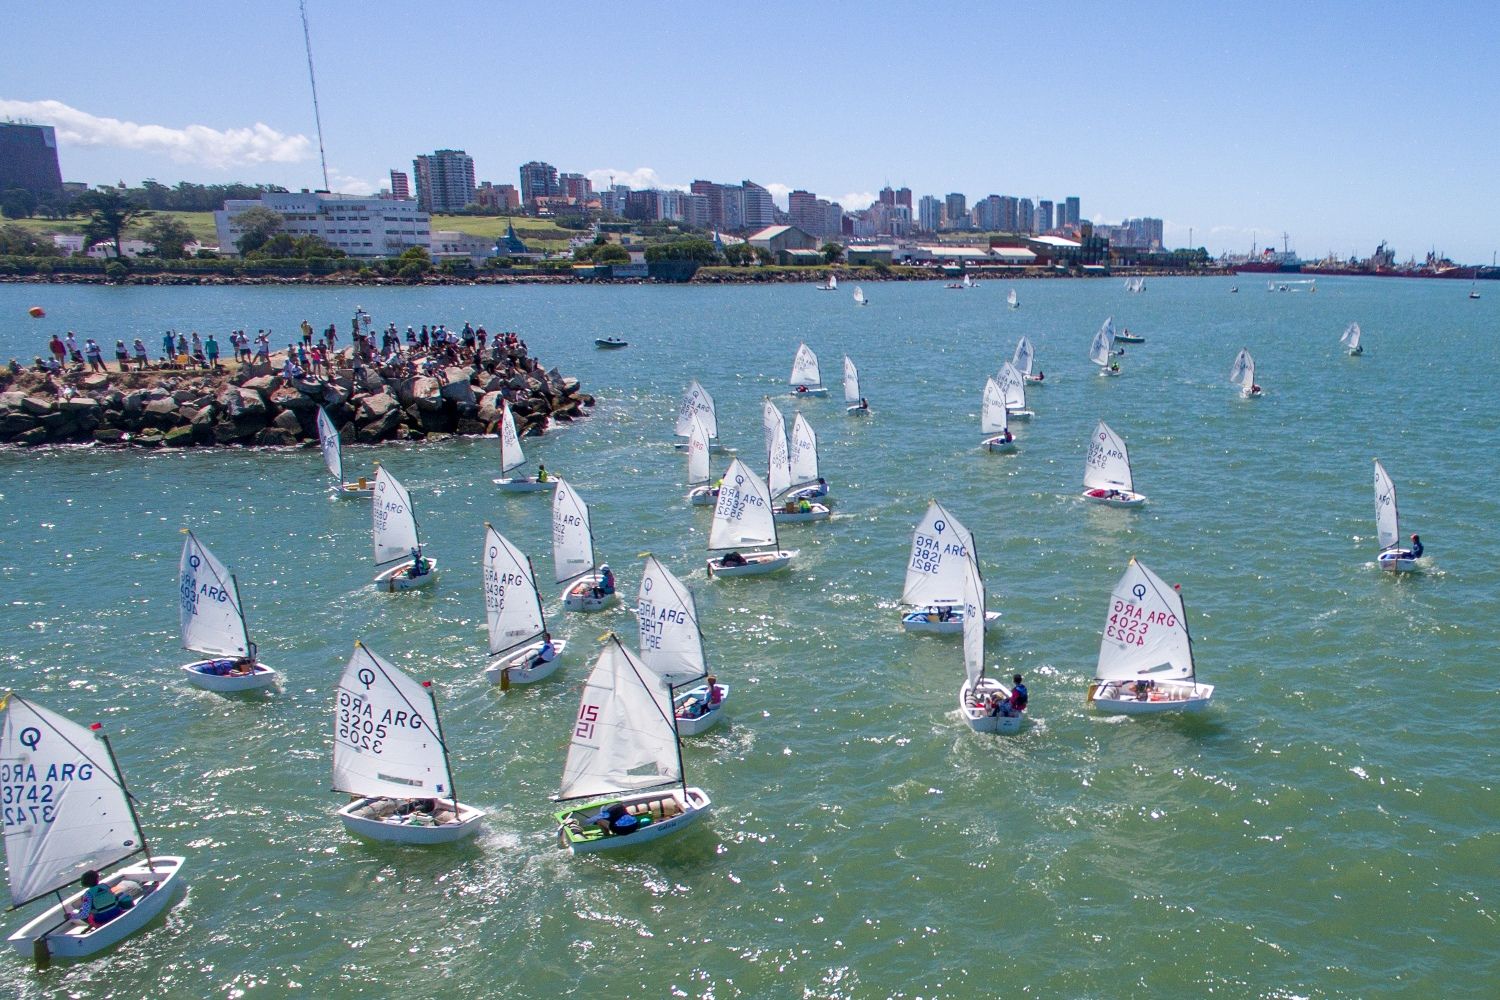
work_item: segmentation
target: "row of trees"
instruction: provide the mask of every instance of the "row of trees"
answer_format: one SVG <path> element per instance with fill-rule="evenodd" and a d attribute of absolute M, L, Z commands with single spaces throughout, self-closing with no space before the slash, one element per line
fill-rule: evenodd
<path fill-rule="evenodd" d="M 37 193 L 21 188 L 13 188 L 0 192 L 0 215 L 12 219 L 37 217 L 63 219 L 89 214 L 92 210 L 89 204 L 89 197 L 111 192 L 144 211 L 196 212 L 219 210 L 227 199 L 255 199 L 266 193 L 285 192 L 285 188 L 273 185 L 253 185 L 238 183 L 207 185 L 181 182 L 171 188 L 148 178 L 140 187 L 128 188 L 124 187 L 104 188 L 74 196 L 63 193 Z"/>

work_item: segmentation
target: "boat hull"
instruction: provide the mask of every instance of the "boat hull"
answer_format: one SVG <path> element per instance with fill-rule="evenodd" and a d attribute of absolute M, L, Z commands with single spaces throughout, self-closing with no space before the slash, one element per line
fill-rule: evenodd
<path fill-rule="evenodd" d="M 28 958 L 33 955 L 33 942 L 43 936 L 52 957 L 60 959 L 80 959 L 109 948 L 142 929 L 168 908 L 185 882 L 179 875 L 186 858 L 179 856 L 156 856 L 149 864 L 144 860 L 110 872 L 106 880 L 109 885 L 123 877 L 155 888 L 135 901 L 134 907 L 100 927 L 94 929 L 72 920 L 60 928 L 66 912 L 74 911 L 81 904 L 84 892 L 80 891 L 68 897 L 59 905 L 54 905 L 10 935 L 8 941 L 18 953 Z"/>
<path fill-rule="evenodd" d="M 534 477 L 516 477 L 512 478 L 497 478 L 493 480 L 500 492 L 517 494 L 550 491 L 555 488 L 555 480 L 539 481 Z"/>
<path fill-rule="evenodd" d="M 868 406 L 850 405 L 846 407 L 846 414 L 853 416 L 867 416 L 871 412 Z"/>
<path fill-rule="evenodd" d="M 698 506 L 713 506 L 717 503 L 718 488 L 704 485 L 692 488 L 686 498 L 691 505 Z"/>
<path fill-rule="evenodd" d="M 743 565 L 724 565 L 721 557 L 706 560 L 709 576 L 736 577 L 768 574 L 787 568 L 799 550 L 778 550 L 773 551 L 745 553 L 744 557 L 746 561 Z"/>
<path fill-rule="evenodd" d="M 825 481 L 821 483 L 814 482 L 792 488 L 785 495 L 784 500 L 800 500 L 805 498 L 811 501 L 828 499 L 831 489 Z"/>
<path fill-rule="evenodd" d="M 619 602 L 619 595 L 617 591 L 596 596 L 593 591 L 602 578 L 601 573 L 589 573 L 571 582 L 563 591 L 561 596 L 565 610 L 588 613 L 603 611 Z"/>
<path fill-rule="evenodd" d="M 1142 715 L 1200 711 L 1208 708 L 1215 686 L 1189 682 L 1159 681 L 1145 699 L 1139 698 L 1130 689 L 1131 681 L 1100 684 L 1094 688 L 1090 702 L 1097 711 L 1109 714 Z"/>
<path fill-rule="evenodd" d="M 1146 501 L 1144 495 L 1128 491 L 1114 491 L 1119 495 L 1111 496 L 1110 491 L 1102 489 L 1085 490 L 1082 494 L 1082 499 L 1104 506 L 1119 508 L 1134 508 L 1143 506 Z"/>
<path fill-rule="evenodd" d="M 826 520 L 831 516 L 831 510 L 826 505 L 819 503 L 811 503 L 808 511 L 788 511 L 783 508 L 773 512 L 774 521 L 778 524 L 800 524 Z"/>
<path fill-rule="evenodd" d="M 829 389 L 825 386 L 799 386 L 789 391 L 789 394 L 793 396 L 813 396 L 823 398 L 829 396 Z"/>
<path fill-rule="evenodd" d="M 1140 344 L 1144 343 L 1146 339 L 1144 336 L 1124 334 L 1116 334 L 1114 340 L 1119 343 L 1136 344 Z"/>
<path fill-rule="evenodd" d="M 428 559 L 429 571 L 420 577 L 412 578 L 406 574 L 413 564 L 410 559 L 378 574 L 372 585 L 377 591 L 391 593 L 422 589 L 432 586 L 436 581 L 438 570 L 437 560 Z"/>
<path fill-rule="evenodd" d="M 621 349 L 629 346 L 628 342 L 622 341 L 602 339 L 596 338 L 595 343 L 597 348 L 608 350 Z"/>
<path fill-rule="evenodd" d="M 373 497 L 373 482 L 362 487 L 357 483 L 343 483 L 334 490 L 334 496 L 345 499 L 369 499 Z"/>
<path fill-rule="evenodd" d="M 1026 382 L 1035 385 L 1041 385 L 1045 384 L 1045 380 L 1043 376 L 1028 374 L 1024 374 L 1022 379 Z"/>
<path fill-rule="evenodd" d="M 381 804 L 395 801 L 382 797 L 367 797 L 354 800 L 337 812 L 348 832 L 362 838 L 387 842 L 420 845 L 427 845 L 453 842 L 474 835 L 486 814 L 483 810 L 461 803 L 458 804 L 457 820 L 439 825 L 421 825 L 357 814 L 372 807 L 379 813 Z M 451 807 L 449 800 L 438 800 L 444 804 Z"/>
<path fill-rule="evenodd" d="M 1410 549 L 1395 549 L 1381 552 L 1378 557 L 1378 565 L 1383 571 L 1392 572 L 1414 572 L 1418 567 L 1417 560 L 1411 557 Z"/>
<path fill-rule="evenodd" d="M 901 621 L 904 630 L 911 633 L 939 634 L 941 635 L 962 634 L 963 626 L 963 610 L 956 610 L 952 616 L 946 620 L 937 620 L 936 612 L 916 611 L 904 614 Z M 1000 612 L 987 611 L 985 615 L 985 630 L 991 631 L 999 627 Z"/>
<path fill-rule="evenodd" d="M 688 706 L 701 702 L 708 697 L 708 684 L 701 684 L 674 697 L 674 712 L 678 734 L 682 736 L 691 736 L 699 734 L 715 726 L 722 716 L 730 694 L 729 686 L 721 684 L 717 685 L 721 692 L 720 702 L 700 715 L 686 716 L 682 713 Z"/>
<path fill-rule="evenodd" d="M 697 787 L 688 787 L 685 791 L 679 788 L 669 792 L 655 791 L 596 801 L 554 813 L 558 823 L 558 842 L 574 854 L 598 852 L 645 844 L 679 832 L 711 812 L 712 804 L 707 794 Z M 634 813 L 651 817 L 650 821 L 629 834 L 607 834 L 595 828 L 585 831 L 574 830 L 570 825 L 570 820 L 582 821 L 616 802 L 623 804 Z M 661 808 L 654 815 L 651 810 L 651 803 L 662 803 L 671 800 L 672 806 Z M 666 811 L 677 810 L 672 816 L 665 816 Z"/>
<path fill-rule="evenodd" d="M 1101 367 L 1098 374 L 1102 377 L 1118 377 L 1121 373 L 1121 369 L 1105 367 Z"/>
<path fill-rule="evenodd" d="M 1016 442 L 1014 438 L 1007 440 L 1002 436 L 995 436 L 985 439 L 982 443 L 982 447 L 988 451 L 994 453 L 1006 453 L 1016 451 Z"/>
<path fill-rule="evenodd" d="M 190 684 L 201 689 L 222 693 L 233 693 L 260 689 L 275 685 L 281 677 L 277 671 L 257 661 L 250 673 L 225 675 L 205 673 L 200 668 L 213 664 L 215 660 L 205 660 L 183 665 L 180 669 L 186 673 Z"/>
<path fill-rule="evenodd" d="M 1009 700 L 1010 690 L 993 678 L 984 677 L 973 690 L 967 680 L 962 686 L 959 695 L 959 709 L 962 716 L 973 731 L 982 733 L 1009 734 L 1019 732 L 1024 718 L 1022 714 L 1008 715 L 991 715 L 985 703 L 992 693 L 998 694 L 1004 699 Z"/>
<path fill-rule="evenodd" d="M 508 655 L 492 661 L 485 669 L 485 678 L 492 684 L 501 685 L 504 673 L 509 672 L 508 685 L 535 683 L 549 677 L 557 670 L 567 645 L 567 639 L 553 641 L 555 656 L 551 660 L 534 667 L 528 666 L 531 659 L 541 650 L 543 642 L 539 640 Z"/>

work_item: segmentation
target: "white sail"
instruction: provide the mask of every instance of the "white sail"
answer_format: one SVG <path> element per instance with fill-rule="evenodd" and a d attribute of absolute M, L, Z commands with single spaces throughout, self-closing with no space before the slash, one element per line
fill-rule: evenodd
<path fill-rule="evenodd" d="M 337 484 L 342 485 L 343 481 L 340 438 L 337 430 L 323 408 L 319 406 L 316 420 L 320 447 L 325 465 Z"/>
<path fill-rule="evenodd" d="M 1017 290 L 1012 287 L 1007 294 L 1007 303 L 1010 308 L 1017 308 L 1019 303 Z"/>
<path fill-rule="evenodd" d="M 804 343 L 799 345 L 791 372 L 789 384 L 814 386 L 821 385 L 819 365 L 816 354 Z"/>
<path fill-rule="evenodd" d="M 1004 391 L 992 376 L 987 379 L 982 398 L 981 427 L 983 434 L 1001 434 L 1007 429 L 1008 419 Z"/>
<path fill-rule="evenodd" d="M 696 413 L 691 422 L 688 445 L 688 483 L 693 484 L 706 482 L 710 476 L 709 452 L 710 444 L 708 430 Z"/>
<path fill-rule="evenodd" d="M 836 290 L 838 286 L 838 280 L 836 275 L 830 274 L 828 278 L 827 287 L 830 290 Z"/>
<path fill-rule="evenodd" d="M 798 485 L 816 481 L 819 477 L 819 469 L 816 433 L 801 413 L 797 413 L 794 419 L 790 440 L 790 472 L 791 482 Z"/>
<path fill-rule="evenodd" d="M 861 286 L 856 286 L 853 294 L 853 298 L 855 302 L 862 305 L 867 301 Z"/>
<path fill-rule="evenodd" d="M 1100 420 L 1091 437 L 1084 476 L 1084 489 L 1113 489 L 1134 492 L 1133 481 L 1127 447 L 1121 438 L 1104 422 Z"/>
<path fill-rule="evenodd" d="M 334 711 L 333 790 L 355 795 L 400 798 L 448 798 L 453 794 L 446 750 L 434 724 L 434 705 L 430 690 L 358 642 L 337 686 Z"/>
<path fill-rule="evenodd" d="M 937 604 L 956 605 L 962 601 L 964 564 L 975 558 L 972 534 L 937 502 L 932 501 L 922 520 L 914 530 L 901 603 L 918 607 Z"/>
<path fill-rule="evenodd" d="M 648 555 L 639 589 L 637 607 L 640 659 L 658 677 L 669 685 L 680 685 L 705 676 L 707 672 L 695 601 L 690 591 L 653 556 Z"/>
<path fill-rule="evenodd" d="M 972 279 L 966 272 L 962 277 L 961 284 L 963 288 L 970 288 L 974 285 Z"/>
<path fill-rule="evenodd" d="M 844 393 L 844 400 L 846 404 L 857 404 L 862 397 L 860 387 L 858 371 L 853 361 L 845 354 L 843 379 Z"/>
<path fill-rule="evenodd" d="M 543 633 L 545 626 L 542 608 L 530 562 L 514 545 L 491 526 L 486 525 L 482 566 L 490 655 L 497 655 L 533 641 Z"/>
<path fill-rule="evenodd" d="M 1006 408 L 1013 412 L 1024 410 L 1026 406 L 1024 380 L 1019 370 L 1009 362 L 1005 362 L 1002 367 L 998 381 L 1004 395 Z"/>
<path fill-rule="evenodd" d="M 1114 329 L 1112 323 L 1112 317 L 1108 317 L 1093 338 L 1089 352 L 1089 357 L 1092 362 L 1101 366 L 1108 366 L 1110 362 L 1110 352 L 1114 335 Z"/>
<path fill-rule="evenodd" d="M 186 531 L 179 566 L 180 634 L 182 647 L 208 655 L 237 658 L 249 656 L 249 644 L 236 584 L 230 573 L 196 537 L 191 531 Z"/>
<path fill-rule="evenodd" d="M 712 550 L 776 544 L 777 537 L 767 484 L 738 459 L 734 459 L 727 470 L 717 499 L 708 547 Z"/>
<path fill-rule="evenodd" d="M 1340 343 L 1345 345 L 1351 352 L 1359 348 L 1361 336 L 1361 328 L 1357 322 L 1351 322 L 1346 328 L 1340 339 Z"/>
<path fill-rule="evenodd" d="M 768 467 L 767 482 L 772 496 L 778 496 L 792 485 L 790 462 L 784 417 L 775 405 L 768 399 L 763 402 L 763 427 Z"/>
<path fill-rule="evenodd" d="M 509 403 L 504 402 L 499 436 L 501 460 L 500 466 L 502 475 L 522 465 L 525 461 L 514 416 Z"/>
<path fill-rule="evenodd" d="M 1011 362 L 1014 367 L 1024 375 L 1032 375 L 1032 367 L 1034 360 L 1034 349 L 1028 337 L 1022 336 L 1018 342 Z"/>
<path fill-rule="evenodd" d="M 1398 545 L 1400 538 L 1396 491 L 1394 484 L 1380 461 L 1376 460 L 1374 464 L 1374 490 L 1378 536 L 1379 544 L 1382 550 Z"/>
<path fill-rule="evenodd" d="M 1230 383 L 1240 386 L 1247 391 L 1255 384 L 1255 363 L 1247 349 L 1242 348 L 1234 360 L 1229 378 Z"/>
<path fill-rule="evenodd" d="M 587 505 L 560 476 L 556 481 L 553 503 L 553 550 L 556 581 L 560 583 L 590 572 L 595 568 L 590 518 Z"/>
<path fill-rule="evenodd" d="M 416 523 L 408 493 L 399 481 L 383 466 L 378 466 L 372 507 L 373 521 L 374 557 L 377 565 L 408 557 L 412 549 L 420 547 Z"/>
<path fill-rule="evenodd" d="M 695 415 L 702 421 L 711 440 L 719 435 L 714 401 L 706 389 L 694 379 L 684 395 L 678 414 L 675 431 L 677 436 L 688 436 L 691 432 L 691 421 Z"/>
<path fill-rule="evenodd" d="M 1180 594 L 1133 558 L 1113 591 L 1101 641 L 1096 677 L 1102 680 L 1132 680 L 1137 678 L 1182 680 L 1195 678 L 1190 637 Z"/>
<path fill-rule="evenodd" d="M 964 559 L 963 594 L 964 615 L 963 626 L 963 650 L 966 674 L 972 691 L 985 672 L 984 661 L 984 643 L 986 624 L 986 600 L 983 581 L 976 562 L 973 558 Z"/>
<path fill-rule="evenodd" d="M 12 693 L 0 703 L 5 715 L 0 730 L 0 771 L 4 771 L 4 843 L 11 899 L 15 907 L 76 882 L 85 871 L 104 869 L 144 849 L 119 773 L 104 745 L 90 730 Z"/>
<path fill-rule="evenodd" d="M 676 782 L 682 777 L 673 711 L 667 686 L 611 634 L 586 682 L 572 734 L 558 799 L 570 799 L 609 795 Z"/>

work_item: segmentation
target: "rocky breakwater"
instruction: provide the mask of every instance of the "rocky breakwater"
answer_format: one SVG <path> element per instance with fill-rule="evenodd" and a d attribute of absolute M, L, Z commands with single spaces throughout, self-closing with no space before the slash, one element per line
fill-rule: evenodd
<path fill-rule="evenodd" d="M 577 379 L 544 370 L 530 358 L 509 358 L 480 365 L 454 364 L 429 376 L 370 366 L 342 370 L 329 379 L 286 378 L 257 365 L 235 374 L 165 370 L 121 373 L 76 372 L 60 375 L 28 371 L 0 378 L 0 442 L 24 446 L 89 443 L 121 447 L 288 446 L 317 440 L 316 413 L 325 408 L 346 443 L 374 443 L 496 433 L 504 402 L 509 401 L 521 434 L 541 434 L 552 421 L 570 421 L 586 415 L 595 400 L 581 391 Z"/>

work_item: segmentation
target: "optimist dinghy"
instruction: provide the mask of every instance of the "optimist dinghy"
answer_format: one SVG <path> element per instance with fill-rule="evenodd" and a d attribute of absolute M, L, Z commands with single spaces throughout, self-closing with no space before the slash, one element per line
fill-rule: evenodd
<path fill-rule="evenodd" d="M 375 565 L 387 567 L 378 572 L 373 585 L 377 591 L 396 592 L 430 587 L 437 579 L 437 561 L 423 556 L 417 524 L 408 494 L 403 485 L 382 466 L 377 465 L 374 500 L 372 506 Z"/>
<path fill-rule="evenodd" d="M 1215 687 L 1197 682 L 1191 642 L 1181 594 L 1133 558 L 1112 594 L 1101 641 L 1096 677 L 1088 692 L 1086 701 L 1102 712 L 1134 715 L 1197 711 L 1208 708 Z"/>
<path fill-rule="evenodd" d="M 902 613 L 902 626 L 905 631 L 941 634 L 957 634 L 963 631 L 966 612 L 963 602 L 965 563 L 972 559 L 977 561 L 972 534 L 934 499 L 914 531 L 901 603 L 912 609 Z M 984 611 L 985 629 L 997 627 L 1000 616 L 998 612 Z"/>
<path fill-rule="evenodd" d="M 1143 495 L 1135 492 L 1128 451 L 1123 441 L 1102 419 L 1093 431 L 1085 467 L 1083 499 L 1111 507 L 1129 508 L 1143 506 L 1147 498 Z"/>
<path fill-rule="evenodd" d="M 567 644 L 566 640 L 551 641 L 551 658 L 541 656 L 550 636 L 535 577 L 534 565 L 511 543 L 486 522 L 483 558 L 483 576 L 490 661 L 485 671 L 486 679 L 504 689 L 513 684 L 527 684 L 541 680 L 555 673 Z"/>
<path fill-rule="evenodd" d="M 976 562 L 972 558 L 967 561 L 964 574 L 963 655 L 966 676 L 959 693 L 959 711 L 972 730 L 977 732 L 1011 734 L 1019 731 L 1023 720 L 1020 710 L 1010 708 L 1012 691 L 995 678 L 987 676 L 984 660 L 984 627 L 980 624 L 985 618 L 985 593 L 983 580 Z"/>
<path fill-rule="evenodd" d="M 355 482 L 346 482 L 344 478 L 341 453 L 341 437 L 324 408 L 319 407 L 316 421 L 321 452 L 325 465 L 334 481 L 334 496 L 344 498 L 368 498 L 372 496 L 373 486 L 367 478 L 362 476 Z"/>
<path fill-rule="evenodd" d="M 185 539 L 179 565 L 180 633 L 183 648 L 211 657 L 180 667 L 195 687 L 222 693 L 249 691 L 274 685 L 279 678 L 277 671 L 257 660 L 257 645 L 249 639 L 236 579 L 188 529 L 183 529 Z"/>
<path fill-rule="evenodd" d="M 612 606 L 619 601 L 609 566 L 596 561 L 588 506 L 564 480 L 558 479 L 553 504 L 553 546 L 556 583 L 565 584 L 562 596 L 565 609 L 573 611 L 596 612 Z"/>
<path fill-rule="evenodd" d="M 512 410 L 508 401 L 503 406 L 499 438 L 502 477 L 493 480 L 503 493 L 525 493 L 546 491 L 554 488 L 555 481 L 552 477 L 530 476 L 519 476 L 511 477 L 503 475 L 525 464 L 525 459 Z"/>

